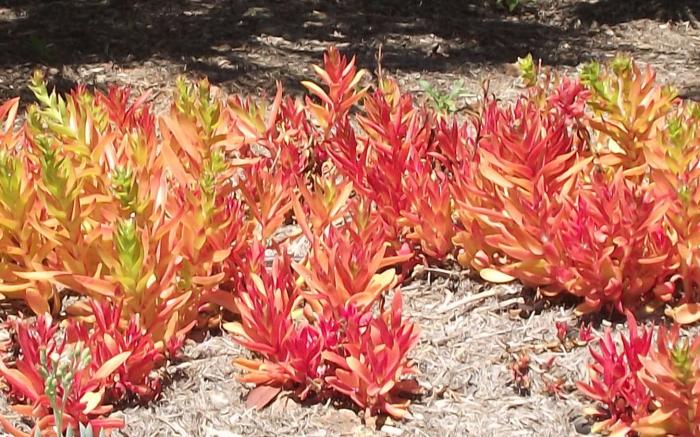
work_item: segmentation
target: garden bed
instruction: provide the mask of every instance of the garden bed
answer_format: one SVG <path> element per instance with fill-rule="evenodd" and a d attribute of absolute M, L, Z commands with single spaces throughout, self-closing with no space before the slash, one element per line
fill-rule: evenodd
<path fill-rule="evenodd" d="M 526 2 L 512 15 L 489 2 L 406 2 L 322 1 L 284 2 L 256 1 L 123 2 L 123 6 L 90 2 L 25 2 L 19 7 L 0 8 L 0 101 L 20 95 L 23 105 L 33 100 L 26 85 L 34 67 L 46 65 L 48 82 L 64 92 L 81 82 L 102 89 L 116 82 L 153 95 L 156 111 L 164 111 L 171 100 L 176 76 L 206 77 L 229 94 L 274 94 L 274 80 L 281 80 L 291 94 L 301 94 L 300 81 L 313 75 L 309 64 L 318 63 L 327 44 L 336 44 L 345 54 L 357 54 L 359 66 L 373 68 L 381 45 L 383 69 L 396 78 L 403 91 L 427 98 L 420 82 L 425 81 L 444 93 L 462 79 L 467 109 L 481 94 L 482 81 L 489 79 L 491 92 L 508 101 L 516 95 L 517 70 L 513 64 L 529 52 L 557 72 L 572 73 L 578 65 L 591 59 L 608 60 L 621 50 L 656 69 L 660 81 L 675 84 L 683 97 L 700 101 L 700 31 L 694 27 L 697 10 L 691 3 L 667 10 L 658 2 L 642 2 L 623 7 L 612 1 L 587 2 L 570 0 Z M 418 379 L 422 393 L 412 401 L 409 420 L 362 418 L 350 405 L 300 404 L 283 396 L 259 412 L 246 407 L 245 397 L 250 388 L 234 379 L 240 374 L 231 361 L 250 353 L 218 331 L 187 342 L 182 357 L 164 370 L 167 375 L 162 396 L 147 406 L 129 407 L 116 414 L 125 416 L 126 428 L 120 432 L 127 436 L 185 435 L 208 436 L 257 435 L 394 435 L 557 436 L 589 433 L 591 422 L 583 416 L 583 408 L 590 403 L 575 391 L 575 382 L 585 378 L 586 347 L 564 348 L 557 339 L 556 321 L 578 325 L 571 302 L 544 303 L 516 285 L 488 285 L 458 272 L 435 269 L 403 285 L 404 314 L 421 327 L 421 339 L 410 355 L 420 373 Z M 530 388 L 515 386 L 511 367 L 524 352 L 530 359 Z M 608 324 L 607 315 L 594 318 L 596 335 Z M 0 399 L 0 410 L 7 411 L 4 399 Z"/>

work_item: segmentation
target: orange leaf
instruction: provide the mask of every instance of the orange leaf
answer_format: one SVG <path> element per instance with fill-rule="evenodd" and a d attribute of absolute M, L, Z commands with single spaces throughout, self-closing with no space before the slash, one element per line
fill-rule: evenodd
<path fill-rule="evenodd" d="M 29 307 L 37 314 L 42 314 L 49 313 L 50 311 L 49 305 L 47 300 L 37 289 L 33 288 L 28 288 L 25 294 L 25 299 Z"/>
<path fill-rule="evenodd" d="M 38 271 L 24 272 L 18 271 L 14 272 L 15 276 L 23 279 L 35 281 L 47 281 L 55 278 L 60 275 L 64 273 L 59 271 Z"/>
<path fill-rule="evenodd" d="M 12 284 L 8 284 L 0 283 L 0 293 L 12 293 L 20 291 L 23 291 L 28 288 L 32 286 L 32 282 L 28 282 L 26 283 Z"/>
<path fill-rule="evenodd" d="M 172 149 L 168 143 L 163 143 L 161 151 L 161 158 L 165 167 L 169 169 L 173 177 L 181 184 L 185 185 L 188 181 L 188 176 L 180 160 L 177 156 Z"/>
<path fill-rule="evenodd" d="M 239 312 L 237 307 L 233 299 L 234 296 L 231 293 L 219 290 L 210 290 L 205 294 L 204 299 L 205 301 L 222 307 L 234 314 Z"/>
<path fill-rule="evenodd" d="M 97 370 L 93 376 L 93 380 L 101 380 L 107 378 L 127 360 L 131 354 L 131 351 L 127 351 L 119 354 L 111 358 L 107 361 Z"/>
<path fill-rule="evenodd" d="M 273 102 L 272 106 L 268 115 L 268 119 L 265 127 L 268 131 L 272 129 L 276 123 L 282 101 L 283 89 L 281 82 L 277 81 L 276 84 L 277 89 L 275 98 Z"/>
<path fill-rule="evenodd" d="M 231 252 L 231 248 L 225 248 L 227 249 L 223 249 L 215 251 L 212 255 L 212 260 L 214 263 L 218 263 L 222 262 L 227 259 Z"/>
<path fill-rule="evenodd" d="M 83 414 L 88 414 L 94 410 L 95 408 L 99 406 L 102 401 L 103 396 L 104 392 L 104 386 L 97 392 L 87 392 L 81 397 L 80 402 L 86 404 L 83 410 Z"/>
<path fill-rule="evenodd" d="M 333 102 L 324 90 L 316 84 L 312 82 L 308 81 L 302 81 L 301 84 L 308 89 L 311 93 L 315 95 L 330 106 L 332 106 Z"/>
<path fill-rule="evenodd" d="M 4 416 L 0 415 L 0 426 L 2 426 L 3 430 L 8 433 L 14 437 L 30 437 L 30 434 L 22 432 L 12 425 Z"/>
<path fill-rule="evenodd" d="M 192 277 L 192 282 L 197 285 L 200 285 L 206 287 L 211 287 L 218 284 L 222 281 L 225 276 L 225 272 L 221 272 L 217 274 L 210 276 L 196 276 Z"/>
<path fill-rule="evenodd" d="M 5 364 L 0 361 L 0 373 L 4 378 L 8 382 L 17 390 L 23 394 L 29 401 L 35 401 L 39 399 L 41 390 L 42 392 L 44 387 L 32 383 L 31 379 L 18 370 L 7 368 Z"/>
<path fill-rule="evenodd" d="M 250 391 L 246 399 L 246 406 L 249 408 L 254 408 L 258 410 L 262 409 L 273 401 L 281 391 L 281 387 L 275 387 L 267 385 L 261 385 Z"/>
<path fill-rule="evenodd" d="M 694 303 L 686 303 L 672 309 L 668 308 L 665 312 L 666 315 L 674 319 L 674 321 L 680 324 L 691 324 L 697 322 L 700 318 L 700 304 Z"/>
<path fill-rule="evenodd" d="M 386 403 L 384 408 L 389 415 L 396 419 L 409 419 L 412 417 L 408 411 L 402 405 L 398 407 L 392 404 Z"/>
<path fill-rule="evenodd" d="M 4 127 L 4 131 L 8 132 L 12 129 L 18 109 L 20 100 L 18 96 L 9 100 L 0 106 L 0 118 L 6 117 Z"/>
<path fill-rule="evenodd" d="M 201 164 L 201 155 L 194 144 L 196 140 L 193 135 L 186 131 L 185 127 L 177 121 L 166 115 L 162 117 L 162 118 L 166 125 L 177 141 L 180 146 L 198 165 Z"/>
<path fill-rule="evenodd" d="M 495 269 L 489 268 L 484 268 L 479 273 L 481 278 L 488 282 L 500 284 L 498 283 L 507 283 L 515 280 L 515 278 L 507 274 Z"/>
<path fill-rule="evenodd" d="M 513 188 L 513 184 L 496 171 L 490 166 L 486 165 L 481 165 L 480 170 L 481 174 L 487 179 L 496 184 L 505 188 Z"/>
<path fill-rule="evenodd" d="M 118 287 L 113 283 L 107 280 L 99 278 L 94 278 L 90 276 L 74 275 L 72 279 L 73 279 L 88 291 L 96 293 L 105 296 L 109 297 L 113 297 Z"/>
<path fill-rule="evenodd" d="M 222 328 L 226 331 L 234 335 L 245 335 L 245 332 L 243 326 L 238 322 L 228 322 L 223 324 L 222 323 Z"/>
<path fill-rule="evenodd" d="M 366 366 L 361 363 L 357 358 L 351 356 L 346 359 L 347 364 L 351 371 L 355 373 L 358 376 L 362 378 L 365 383 L 369 384 L 373 383 L 371 376 Z"/>

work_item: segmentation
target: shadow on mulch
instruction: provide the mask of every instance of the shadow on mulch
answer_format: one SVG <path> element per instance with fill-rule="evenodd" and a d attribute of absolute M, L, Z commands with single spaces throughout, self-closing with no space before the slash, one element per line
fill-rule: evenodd
<path fill-rule="evenodd" d="M 685 99 L 696 101 L 700 101 L 700 86 L 696 87 L 692 87 L 684 91 L 680 96 L 681 97 Z"/>
<path fill-rule="evenodd" d="M 660 21 L 692 21 L 697 27 L 697 18 L 700 14 L 700 3 L 696 0 L 601 0 L 595 3 L 581 2 L 574 8 L 575 12 L 583 22 L 589 23 L 595 20 L 599 23 L 613 25 L 640 19 L 650 19 Z"/>
<path fill-rule="evenodd" d="M 230 62 L 241 67 L 236 69 L 205 68 L 187 58 L 217 54 L 220 46 L 244 49 L 254 35 L 276 36 L 290 41 L 319 40 L 344 44 L 366 64 L 373 60 L 377 43 L 393 35 L 412 36 L 432 34 L 441 38 L 461 40 L 465 44 L 452 54 L 450 60 L 428 56 L 408 46 L 387 45 L 384 52 L 386 68 L 399 68 L 409 71 L 449 69 L 451 62 L 507 63 L 529 50 L 549 65 L 574 64 L 578 60 L 557 55 L 554 50 L 564 41 L 572 38 L 559 28 L 530 19 L 508 15 L 488 0 L 390 0 L 304 1 L 300 0 L 210 1 L 156 0 L 66 1 L 24 0 L 6 2 L 14 17 L 0 21 L 0 66 L 28 63 L 37 63 L 53 66 L 99 62 L 139 62 L 156 57 L 189 62 L 188 67 L 220 80 L 230 80 L 250 66 L 234 53 L 227 55 Z"/>

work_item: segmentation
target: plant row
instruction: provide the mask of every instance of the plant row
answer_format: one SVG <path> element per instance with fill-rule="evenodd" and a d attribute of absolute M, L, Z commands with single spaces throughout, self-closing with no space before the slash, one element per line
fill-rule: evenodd
<path fill-rule="evenodd" d="M 379 69 L 372 85 L 352 61 L 330 48 L 302 100 L 285 95 L 280 84 L 271 100 L 224 96 L 207 82 L 178 81 L 169 112 L 155 117 L 145 95 L 133 97 L 127 88 L 113 87 L 106 94 L 80 87 L 64 97 L 48 90 L 41 74 L 34 75 L 30 86 L 37 100 L 19 123 L 17 98 L 0 105 L 0 293 L 21 314 L 36 313 L 38 322 L 7 321 L 16 336 L 0 369 L 20 414 L 31 418 L 40 434 L 61 434 L 89 424 L 97 431 L 123 426 L 123 421 L 108 418 L 113 405 L 153 399 L 161 387 L 156 369 L 177 356 L 189 332 L 221 326 L 252 354 L 237 359 L 242 381 L 257 386 L 248 396 L 249 405 L 263 407 L 285 389 L 301 399 L 349 401 L 369 413 L 408 417 L 409 396 L 418 390 L 408 353 L 418 343 L 418 327 L 402 315 L 403 300 L 399 288 L 417 264 L 460 264 L 492 282 L 518 280 L 547 296 L 570 295 L 580 300 L 579 313 L 667 308 L 667 313 L 683 324 L 700 320 L 698 285 L 700 274 L 698 161 L 700 157 L 700 106 L 678 99 L 672 89 L 656 83 L 654 73 L 621 56 L 605 67 L 593 62 L 582 67 L 578 77 L 559 77 L 534 64 L 531 57 L 519 61 L 525 88 L 516 102 L 503 103 L 486 93 L 473 114 L 452 114 L 418 101 Z M 24 436 L 3 418 L 4 429 Z"/>

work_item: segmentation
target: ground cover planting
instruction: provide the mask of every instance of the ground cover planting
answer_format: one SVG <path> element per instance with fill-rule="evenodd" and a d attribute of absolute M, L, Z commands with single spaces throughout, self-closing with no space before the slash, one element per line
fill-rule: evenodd
<path fill-rule="evenodd" d="M 575 74 L 559 74 L 526 56 L 518 62 L 522 86 L 516 101 L 501 102 L 485 89 L 479 103 L 464 114 L 419 100 L 379 67 L 372 75 L 331 45 L 309 79 L 302 82 L 307 95 L 295 99 L 278 83 L 272 97 L 226 95 L 207 81 L 178 80 L 168 110 L 155 114 L 148 97 L 117 85 L 104 92 L 81 86 L 64 95 L 48 89 L 41 72 L 30 78 L 35 101 L 21 116 L 17 98 L 0 105 L 0 292 L 13 314 L 4 322 L 12 336 L 4 343 L 0 374 L 14 413 L 24 418 L 24 424 L 0 417 L 4 430 L 15 435 L 57 435 L 119 431 L 126 423 L 113 412 L 157 400 L 164 383 L 163 371 L 181 361 L 184 344 L 202 333 L 218 332 L 248 351 L 232 360 L 238 375 L 227 384 L 247 384 L 246 406 L 262 409 L 284 396 L 298 403 L 353 410 L 370 424 L 372 416 L 411 423 L 412 409 L 426 394 L 412 354 L 421 340 L 421 323 L 405 315 L 405 289 L 421 271 L 442 271 L 500 285 L 518 283 L 535 292 L 534 301 L 576 306 L 578 335 L 567 325 L 550 326 L 563 349 L 591 345 L 590 374 L 577 383 L 581 395 L 590 398 L 596 431 L 645 435 L 697 435 L 698 340 L 681 333 L 681 327 L 700 320 L 698 292 L 700 266 L 698 161 L 700 157 L 700 107 L 657 80 L 652 69 L 622 55 L 605 64 L 587 63 Z M 627 317 L 629 333 L 617 344 L 609 332 L 595 338 L 584 323 L 596 317 Z M 524 353 L 511 366 L 512 383 L 525 394 L 533 380 L 528 356 Z M 636 318 L 653 320 L 659 327 L 638 327 Z M 552 394 L 562 388 L 550 380 Z"/>

